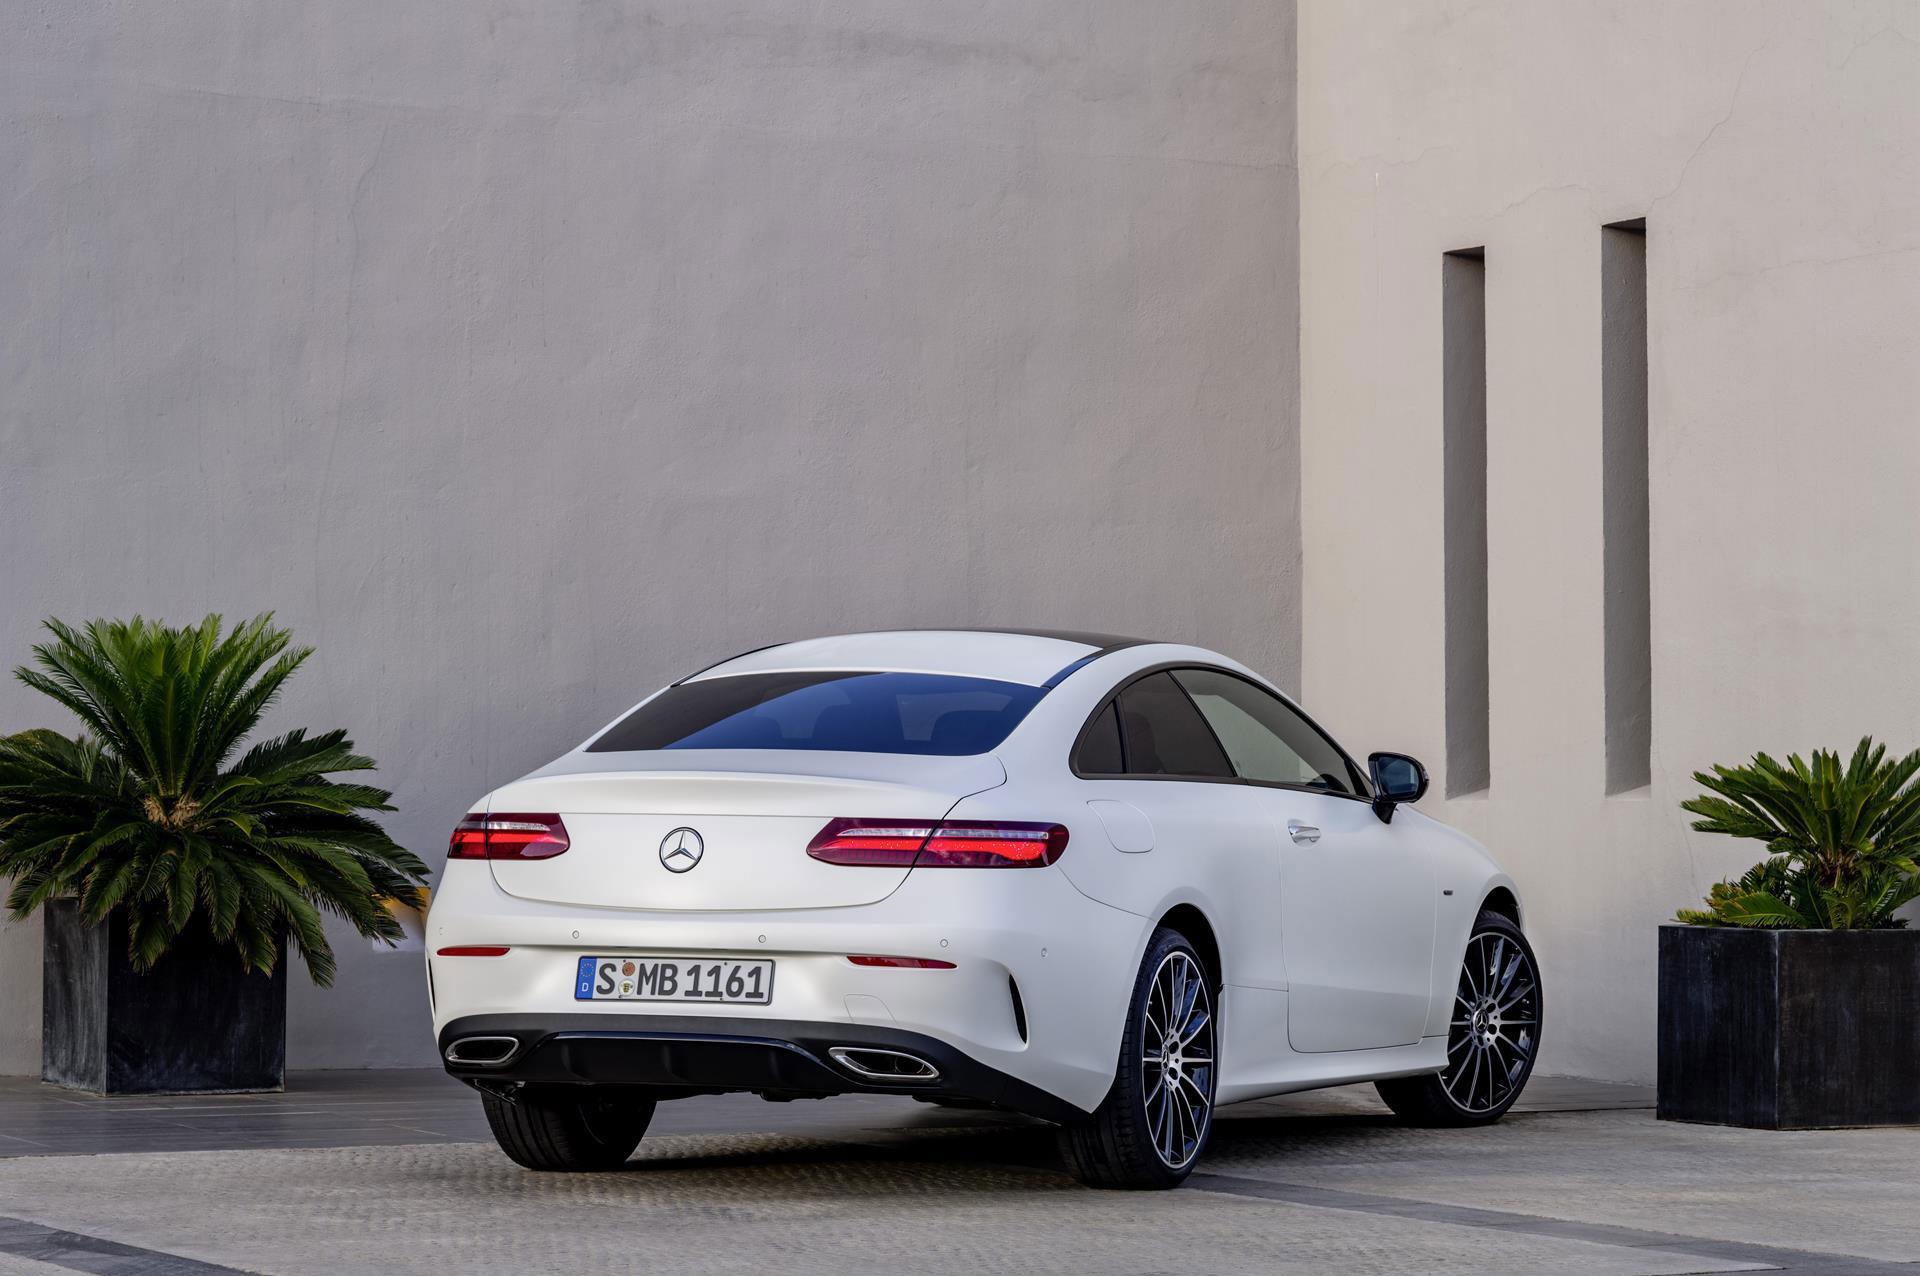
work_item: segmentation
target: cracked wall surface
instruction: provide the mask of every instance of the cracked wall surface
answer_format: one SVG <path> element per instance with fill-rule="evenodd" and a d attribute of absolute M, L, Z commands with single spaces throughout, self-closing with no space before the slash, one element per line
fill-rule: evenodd
<path fill-rule="evenodd" d="M 1766 751 L 1848 746 L 1869 731 L 1903 750 L 1919 745 L 1920 519 L 1920 359 L 1920 6 L 1913 3 L 1340 3 L 1312 0 L 1300 14 L 1304 686 L 1314 712 L 1359 748 L 1407 748 L 1444 775 L 1440 264 L 1445 251 L 1484 244 L 1487 275 L 1491 785 L 1483 796 L 1434 803 L 1433 813 L 1488 841 L 1520 882 L 1549 985 L 1545 1068 L 1638 1081 L 1653 1074 L 1655 925 L 1758 857 L 1761 848 L 1691 833 L 1676 803 L 1693 794 L 1692 770 Z M 1647 219 L 1653 708 L 1652 786 L 1605 796 L 1602 597 L 1600 227 Z"/>
<path fill-rule="evenodd" d="M 821 8 L 750 0 L 398 1 L 282 6 L 27 0 L 0 15 L 0 668 L 22 659 L 42 616 L 277 614 L 320 654 L 290 689 L 275 724 L 349 728 L 396 795 L 395 835 L 434 864 L 471 799 L 573 744 L 661 682 L 735 651 L 790 637 L 894 625 L 1017 624 L 1116 630 L 1216 645 L 1292 684 L 1298 673 L 1296 214 L 1291 0 L 1120 0 L 1091 7 L 861 0 Z M 418 954 L 377 954 L 343 934 L 339 986 L 319 994 L 294 977 L 289 1059 L 294 1067 L 432 1062 Z M 0 925 L 0 1072 L 38 1071 L 39 931 Z M 0 731 L 61 721 L 10 681 L 0 686 Z"/>

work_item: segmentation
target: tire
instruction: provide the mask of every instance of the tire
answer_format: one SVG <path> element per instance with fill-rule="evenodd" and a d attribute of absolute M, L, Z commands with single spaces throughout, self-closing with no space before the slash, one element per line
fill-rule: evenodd
<path fill-rule="evenodd" d="M 1490 1124 L 1503 1116 L 1523 1092 L 1537 1057 L 1542 1019 L 1542 992 L 1537 960 L 1520 927 L 1502 914 L 1482 911 L 1467 944 L 1449 1018 L 1447 1068 L 1440 1073 L 1376 1082 L 1377 1091 L 1392 1111 L 1410 1124 L 1431 1127 L 1464 1127 Z"/>
<path fill-rule="evenodd" d="M 547 1087 L 526 1086 L 510 1100 L 482 1091 L 482 1099 L 488 1123 L 501 1150 L 516 1163 L 528 1170 L 578 1172 L 614 1170 L 624 1164 L 636 1148 L 654 1113 L 655 1101 L 625 1097 L 580 1086 Z"/>
<path fill-rule="evenodd" d="M 1184 935 L 1161 927 L 1150 941 L 1131 995 L 1114 1085 L 1090 1118 L 1061 1128 L 1061 1151 L 1071 1172 L 1089 1187 L 1117 1189 L 1169 1189 L 1184 1181 L 1204 1151 L 1211 1131 L 1217 1073 L 1217 1021 L 1215 977 Z M 1176 1017 L 1185 1040 L 1170 1042 L 1161 1025 Z"/>

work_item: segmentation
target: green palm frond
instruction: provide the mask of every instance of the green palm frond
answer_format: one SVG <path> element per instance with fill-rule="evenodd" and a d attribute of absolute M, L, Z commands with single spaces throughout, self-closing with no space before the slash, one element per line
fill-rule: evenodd
<path fill-rule="evenodd" d="M 1711 889 L 1704 910 L 1683 910 L 1677 919 L 1697 924 L 1834 929 L 1879 929 L 1905 925 L 1892 914 L 1920 893 L 1920 749 L 1894 761 L 1870 737 L 1862 739 L 1844 765 L 1837 751 L 1815 751 L 1810 759 L 1792 754 L 1784 764 L 1761 752 L 1747 765 L 1695 773 L 1694 778 L 1708 793 L 1681 804 L 1695 818 L 1693 830 L 1764 841 L 1771 856 L 1735 882 L 1720 884 Z"/>
<path fill-rule="evenodd" d="M 136 968 L 148 968 L 189 926 L 204 925 L 251 970 L 271 970 L 283 936 L 317 984 L 330 984 L 336 967 L 321 918 L 336 915 L 367 937 L 391 942 L 400 936 L 387 902 L 415 902 L 428 873 L 422 861 L 395 843 L 368 813 L 393 810 L 387 790 L 333 777 L 375 769 L 340 730 L 311 735 L 296 729 L 235 754 L 309 655 L 267 614 L 224 631 L 219 615 L 183 629 L 141 619 L 92 622 L 81 628 L 47 621 L 52 640 L 34 647 L 34 665 L 16 670 L 16 678 L 72 711 L 86 728 L 78 738 L 39 728 L 0 738 L 0 877 L 12 879 L 5 905 L 21 918 L 56 896 L 73 896 L 87 920 L 100 922 L 119 909 L 128 913 L 130 954 Z"/>

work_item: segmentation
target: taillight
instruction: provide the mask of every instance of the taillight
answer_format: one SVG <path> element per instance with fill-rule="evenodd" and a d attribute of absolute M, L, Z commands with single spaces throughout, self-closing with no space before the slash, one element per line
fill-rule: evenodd
<path fill-rule="evenodd" d="M 547 813 L 470 813 L 453 831 L 448 853 L 450 859 L 533 860 L 556 857 L 570 847 L 568 835 L 560 815 Z"/>
<path fill-rule="evenodd" d="M 807 847 L 810 857 L 841 865 L 943 868 L 997 868 L 1042 867 L 1058 861 L 1066 846 L 1069 832 L 1059 824 L 1007 821 L 918 822 L 844 818 L 830 821 Z"/>
<path fill-rule="evenodd" d="M 1038 867 L 1053 864 L 1065 849 L 1069 832 L 1062 826 L 1053 824 L 996 822 L 989 824 L 942 824 L 930 838 L 916 862 L 916 867 Z"/>
<path fill-rule="evenodd" d="M 937 826 L 934 822 L 918 823 L 870 819 L 835 819 L 827 824 L 808 846 L 808 855 L 825 862 L 844 865 L 909 867 Z"/>

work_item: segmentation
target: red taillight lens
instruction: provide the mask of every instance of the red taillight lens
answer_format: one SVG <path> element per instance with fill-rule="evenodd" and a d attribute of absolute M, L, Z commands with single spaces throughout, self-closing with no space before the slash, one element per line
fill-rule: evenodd
<path fill-rule="evenodd" d="M 470 813 L 455 829 L 449 842 L 449 859 L 496 859 L 532 860 L 550 858 L 566 851 L 571 843 L 560 815 L 548 813 Z"/>
<path fill-rule="evenodd" d="M 442 947 L 437 950 L 435 956 L 448 957 L 492 957 L 503 956 L 510 952 L 510 948 L 506 946 L 482 945 L 462 945 Z"/>
<path fill-rule="evenodd" d="M 1037 867 L 1053 864 L 1065 849 L 1068 833 L 1064 827 L 1052 824 L 995 822 L 990 824 L 942 824 L 923 849 L 915 867 Z"/>
<path fill-rule="evenodd" d="M 948 970 L 957 968 L 954 962 L 935 959 L 869 954 L 852 954 L 847 959 L 856 966 L 890 968 Z"/>
<path fill-rule="evenodd" d="M 1058 824 L 1007 821 L 917 822 L 870 819 L 836 819 L 827 824 L 808 846 L 808 854 L 816 859 L 840 865 L 945 868 L 1043 867 L 1057 861 L 1067 845 L 1068 831 Z"/>
<path fill-rule="evenodd" d="M 825 862 L 844 865 L 911 867 L 921 848 L 938 826 L 932 822 L 917 823 L 909 821 L 869 819 L 835 819 L 827 824 L 808 846 L 808 855 Z"/>

